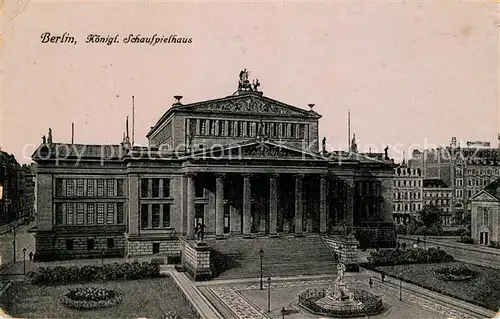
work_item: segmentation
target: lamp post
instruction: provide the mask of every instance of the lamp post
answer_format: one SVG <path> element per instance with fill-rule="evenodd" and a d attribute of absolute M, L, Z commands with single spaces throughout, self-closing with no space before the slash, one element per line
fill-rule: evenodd
<path fill-rule="evenodd" d="M 259 252 L 260 262 L 260 290 L 263 290 L 263 262 L 264 252 L 262 248 L 261 248 Z"/>
<path fill-rule="evenodd" d="M 426 236 L 425 234 L 423 238 L 424 242 L 424 248 L 426 251 Z"/>
<path fill-rule="evenodd" d="M 267 312 L 268 312 L 272 311 L 270 309 L 271 298 L 270 296 L 271 284 L 271 279 L 269 276 L 267 280 L 268 284 L 268 303 Z"/>
<path fill-rule="evenodd" d="M 281 313 L 282 319 L 284 319 L 286 314 L 286 310 L 284 306 L 281 310 Z"/>
<path fill-rule="evenodd" d="M 23 250 L 23 273 L 25 276 L 26 272 L 26 247 L 23 247 L 22 252 Z"/>
<path fill-rule="evenodd" d="M 16 228 L 15 226 L 11 226 L 11 231 L 13 234 L 13 243 L 12 241 L 13 247 L 13 261 L 15 264 L 16 260 Z"/>
<path fill-rule="evenodd" d="M 402 301 L 402 273 L 400 273 L 399 276 L 399 300 Z"/>

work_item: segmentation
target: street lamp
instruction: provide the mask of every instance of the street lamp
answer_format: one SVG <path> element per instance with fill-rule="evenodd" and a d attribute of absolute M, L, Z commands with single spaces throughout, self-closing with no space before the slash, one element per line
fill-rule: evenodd
<path fill-rule="evenodd" d="M 267 280 L 268 284 L 268 303 L 267 312 L 270 312 L 270 305 L 271 301 L 269 300 L 271 300 L 270 295 L 271 282 L 271 278 L 269 276 Z"/>
<path fill-rule="evenodd" d="M 264 252 L 262 248 L 261 248 L 259 252 L 260 262 L 260 290 L 263 290 L 263 263 Z"/>
<path fill-rule="evenodd" d="M 12 241 L 13 247 L 13 261 L 15 264 L 16 260 L 16 228 L 15 226 L 11 226 L 11 231 L 13 234 L 13 243 Z"/>
<path fill-rule="evenodd" d="M 23 247 L 22 252 L 23 250 L 23 273 L 25 276 L 26 272 L 26 247 Z"/>
<path fill-rule="evenodd" d="M 426 236 L 425 234 L 423 238 L 424 242 L 424 248 L 426 251 Z"/>
<path fill-rule="evenodd" d="M 400 273 L 399 276 L 399 300 L 402 301 L 402 273 Z"/>

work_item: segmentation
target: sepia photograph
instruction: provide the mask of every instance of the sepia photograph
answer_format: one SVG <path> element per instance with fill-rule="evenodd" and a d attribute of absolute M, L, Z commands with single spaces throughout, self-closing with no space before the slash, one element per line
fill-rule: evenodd
<path fill-rule="evenodd" d="M 308 1 L 12 0 L 0 2 L 0 318 L 289 319 L 359 318 L 451 319 L 500 318 L 500 3 L 496 1 L 388 1 L 338 0 Z"/>

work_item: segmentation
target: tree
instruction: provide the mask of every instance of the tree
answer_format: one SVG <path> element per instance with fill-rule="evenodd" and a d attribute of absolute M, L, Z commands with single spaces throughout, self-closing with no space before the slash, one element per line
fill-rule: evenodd
<path fill-rule="evenodd" d="M 431 205 L 425 205 L 422 210 L 418 212 L 420 216 L 420 219 L 423 224 L 423 226 L 429 227 L 433 226 L 440 225 L 440 217 L 443 212 L 443 210 L 435 206 Z"/>

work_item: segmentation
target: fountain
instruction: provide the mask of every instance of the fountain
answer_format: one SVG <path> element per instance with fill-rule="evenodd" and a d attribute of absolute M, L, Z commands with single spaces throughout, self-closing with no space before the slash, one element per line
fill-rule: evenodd
<path fill-rule="evenodd" d="M 359 289 L 349 289 L 344 279 L 344 274 L 347 268 L 341 260 L 337 266 L 338 276 L 331 283 L 328 289 L 308 289 L 299 294 L 299 305 L 307 311 L 317 315 L 346 318 L 351 317 L 370 316 L 379 314 L 384 310 L 384 306 L 380 297 L 372 294 L 365 290 Z"/>

